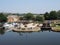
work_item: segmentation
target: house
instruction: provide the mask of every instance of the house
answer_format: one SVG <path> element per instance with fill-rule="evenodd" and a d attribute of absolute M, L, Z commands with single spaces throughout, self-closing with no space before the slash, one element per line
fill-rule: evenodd
<path fill-rule="evenodd" d="M 19 16 L 15 15 L 8 15 L 8 17 L 6 18 L 8 18 L 7 22 L 15 22 L 19 21 Z"/>

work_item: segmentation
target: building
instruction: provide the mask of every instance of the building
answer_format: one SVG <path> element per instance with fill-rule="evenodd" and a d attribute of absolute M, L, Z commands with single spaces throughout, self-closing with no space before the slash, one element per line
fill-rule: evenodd
<path fill-rule="evenodd" d="M 6 18 L 8 18 L 7 22 L 18 22 L 19 20 L 19 16 L 15 15 L 8 15 L 8 17 Z"/>

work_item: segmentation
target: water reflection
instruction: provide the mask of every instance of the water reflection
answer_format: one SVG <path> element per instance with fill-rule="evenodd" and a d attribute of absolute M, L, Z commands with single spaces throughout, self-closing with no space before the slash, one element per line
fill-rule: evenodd
<path fill-rule="evenodd" d="M 52 29 L 52 32 L 60 33 L 60 31 L 53 31 Z"/>
<path fill-rule="evenodd" d="M 10 33 L 9 30 L 7 33 L 6 30 L 2 30 L 1 28 L 0 33 L 0 34 L 4 36 L 1 36 L 0 37 L 0 45 L 50 45 L 48 44 L 53 45 L 58 45 L 59 44 L 60 45 L 60 36 L 59 32 L 56 33 L 50 30 L 42 30 L 39 32 L 20 32 L 12 31 L 12 29 Z M 6 35 L 4 35 L 4 34 L 5 34 Z"/>
<path fill-rule="evenodd" d="M 47 31 L 51 32 L 53 30 L 41 30 L 42 32 Z"/>
<path fill-rule="evenodd" d="M 0 28 L 0 35 L 4 35 L 5 34 L 7 30 L 6 30 L 2 28 Z M 11 30 L 12 32 L 16 32 L 17 33 L 21 36 L 23 36 L 23 33 L 34 33 L 32 32 L 18 32 Z M 49 32 L 53 31 L 51 32 L 55 32 L 57 31 L 47 30 L 41 30 L 36 33 L 41 32 L 47 31 Z M 56 33 L 60 33 L 60 32 L 58 32 Z M 8 30 L 8 32 L 9 32 L 9 31 Z"/>
<path fill-rule="evenodd" d="M 0 35 L 1 35 L 5 34 L 5 30 L 2 28 L 0 28 Z"/>
<path fill-rule="evenodd" d="M 12 31 L 17 33 L 21 36 L 23 36 L 23 33 L 25 34 L 26 33 L 32 33 L 34 32 L 20 32 Z"/>

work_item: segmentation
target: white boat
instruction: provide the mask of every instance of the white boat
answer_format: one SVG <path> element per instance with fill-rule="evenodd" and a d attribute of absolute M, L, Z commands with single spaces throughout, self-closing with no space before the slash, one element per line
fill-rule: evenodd
<path fill-rule="evenodd" d="M 6 29 L 12 29 L 10 28 L 18 27 L 20 25 L 17 23 L 6 23 L 2 26 Z M 17 25 L 17 26 L 16 27 L 16 25 Z"/>
<path fill-rule="evenodd" d="M 11 23 L 6 23 L 2 26 L 6 29 L 9 29 L 10 28 L 15 26 Z"/>

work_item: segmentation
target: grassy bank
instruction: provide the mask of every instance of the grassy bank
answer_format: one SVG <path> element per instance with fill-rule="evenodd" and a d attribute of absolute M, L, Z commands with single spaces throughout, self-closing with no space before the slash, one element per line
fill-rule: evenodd
<path fill-rule="evenodd" d="M 52 27 L 52 30 L 55 31 L 60 31 L 60 26 L 56 27 Z"/>
<path fill-rule="evenodd" d="M 51 24 L 51 27 L 53 31 L 60 31 L 60 24 Z"/>

